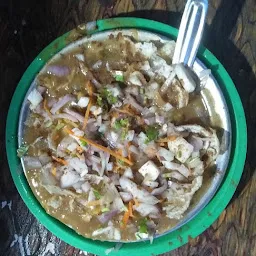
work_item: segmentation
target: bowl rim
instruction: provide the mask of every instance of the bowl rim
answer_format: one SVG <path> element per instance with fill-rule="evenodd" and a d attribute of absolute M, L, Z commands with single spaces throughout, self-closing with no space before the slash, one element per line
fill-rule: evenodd
<path fill-rule="evenodd" d="M 241 177 L 243 170 L 247 148 L 247 136 L 246 121 L 242 104 L 234 84 L 227 72 L 215 56 L 208 50 L 201 46 L 198 53 L 198 58 L 211 70 L 221 89 L 227 103 L 230 115 L 232 131 L 232 138 L 230 160 L 224 179 L 218 190 L 206 207 L 186 224 L 178 229 L 170 233 L 155 239 L 151 246 L 149 241 L 145 241 L 130 243 L 125 243 L 119 251 L 112 252 L 112 255 L 118 255 L 125 254 L 130 252 L 134 255 L 145 255 L 158 254 L 173 250 L 188 242 L 191 238 L 195 238 L 211 225 L 218 217 L 228 204 L 234 193 Z M 71 245 L 88 252 L 100 255 L 105 255 L 105 250 L 115 246 L 116 242 L 104 242 L 88 239 L 83 237 L 59 221 L 47 214 L 35 197 L 27 182 L 19 159 L 16 152 L 18 144 L 18 126 L 20 109 L 27 91 L 32 81 L 47 61 L 63 48 L 76 39 L 74 32 L 78 30 L 72 30 L 59 37 L 47 46 L 34 60 L 29 66 L 23 75 L 14 93 L 8 112 L 6 127 L 6 148 L 8 161 L 12 177 L 19 193 L 27 206 L 33 214 L 48 230 L 61 239 Z M 168 25 L 155 21 L 145 19 L 128 17 L 126 18 L 115 18 L 100 20 L 85 24 L 85 30 L 80 30 L 80 37 L 112 29 L 132 28 L 144 30 L 163 35 L 174 40 L 177 36 L 178 30 Z M 138 248 L 143 250 L 136 250 Z"/>

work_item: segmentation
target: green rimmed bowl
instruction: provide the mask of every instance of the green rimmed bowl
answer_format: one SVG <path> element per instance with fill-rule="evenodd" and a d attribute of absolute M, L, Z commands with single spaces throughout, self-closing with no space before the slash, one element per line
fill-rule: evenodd
<path fill-rule="evenodd" d="M 6 135 L 6 146 L 8 159 L 13 179 L 18 190 L 22 198 L 30 210 L 42 224 L 54 234 L 66 242 L 83 250 L 97 254 L 104 255 L 106 249 L 114 246 L 114 243 L 96 241 L 84 238 L 71 229 L 52 217 L 48 215 L 34 196 L 28 184 L 19 160 L 16 154 L 16 150 L 18 146 L 18 125 L 21 106 L 28 90 L 35 77 L 49 59 L 66 46 L 75 41 L 85 36 L 113 29 L 124 29 L 131 28 L 148 31 L 173 39 L 177 37 L 177 30 L 167 25 L 154 21 L 135 18 L 113 18 L 115 19 L 100 20 L 95 23 L 91 23 L 70 32 L 58 38 L 42 51 L 25 72 L 14 94 L 10 107 L 7 120 Z M 194 218 L 178 229 L 154 240 L 152 246 L 148 241 L 124 244 L 120 251 L 111 253 L 116 254 L 124 255 L 130 252 L 133 255 L 144 255 L 157 254 L 172 250 L 187 242 L 191 236 L 191 238 L 195 237 L 205 230 L 210 225 L 211 225 L 224 209 L 233 195 L 242 173 L 245 159 L 247 142 L 246 125 L 243 109 L 241 102 L 234 85 L 231 79 L 221 64 L 209 51 L 204 48 L 200 48 L 198 57 L 206 67 L 211 69 L 213 74 L 219 85 L 226 101 L 229 115 L 232 134 L 231 149 L 227 171 L 218 190 L 212 199 Z M 139 248 L 143 250 L 136 250 Z"/>

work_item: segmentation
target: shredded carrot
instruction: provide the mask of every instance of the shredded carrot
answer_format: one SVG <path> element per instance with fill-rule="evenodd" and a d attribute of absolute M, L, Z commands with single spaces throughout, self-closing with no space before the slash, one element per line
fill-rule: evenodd
<path fill-rule="evenodd" d="M 65 128 L 66 132 L 69 134 L 74 136 L 82 141 L 83 141 L 99 149 L 108 153 L 118 159 L 132 166 L 133 164 L 133 162 L 122 156 L 118 154 L 112 150 L 106 147 L 96 143 L 93 141 L 89 139 L 79 136 L 74 135 L 74 132 L 70 130 L 67 128 Z"/>
<path fill-rule="evenodd" d="M 87 106 L 87 107 L 84 118 L 83 127 L 83 131 L 85 129 L 89 118 L 89 115 L 92 102 L 90 98 L 88 105 Z"/>
<path fill-rule="evenodd" d="M 136 198 L 132 199 L 134 200 L 135 206 L 139 206 L 139 203 L 137 199 Z"/>
<path fill-rule="evenodd" d="M 122 228 L 126 228 L 130 215 L 129 210 L 125 212 L 123 218 L 123 224 Z"/>
<path fill-rule="evenodd" d="M 89 80 L 86 84 L 86 85 L 88 92 L 89 96 L 92 97 L 93 95 L 93 87 L 91 81 Z"/>
<path fill-rule="evenodd" d="M 159 143 L 165 143 L 170 141 L 174 141 L 177 137 L 177 136 L 172 135 L 170 136 L 169 136 L 165 138 L 161 138 L 158 140 L 156 141 Z"/>
<path fill-rule="evenodd" d="M 43 106 L 45 111 L 47 112 L 50 117 L 52 117 L 52 115 L 48 107 L 47 103 L 47 99 L 45 98 L 43 102 Z"/>
<path fill-rule="evenodd" d="M 133 212 L 133 202 L 131 201 L 129 201 L 128 206 L 128 210 L 124 213 L 123 220 L 123 224 L 122 228 L 125 228 L 126 227 L 130 217 L 134 217 Z"/>
<path fill-rule="evenodd" d="M 129 215 L 130 217 L 134 217 L 133 212 L 133 205 L 132 201 L 129 201 L 128 207 Z"/>
<path fill-rule="evenodd" d="M 51 171 L 51 172 L 56 178 L 56 171 L 57 171 L 56 167 L 53 167 Z"/>
<path fill-rule="evenodd" d="M 129 149 L 132 144 L 133 143 L 129 142 L 127 144 L 127 148 L 128 158 L 131 162 L 132 160 L 131 153 L 132 153 Z"/>
<path fill-rule="evenodd" d="M 62 164 L 63 165 L 68 165 L 68 162 L 66 160 L 53 156 L 52 155 L 53 160 L 55 160 L 57 162 Z"/>
<path fill-rule="evenodd" d="M 52 138 L 54 141 L 58 139 L 59 138 L 59 134 L 55 134 Z"/>

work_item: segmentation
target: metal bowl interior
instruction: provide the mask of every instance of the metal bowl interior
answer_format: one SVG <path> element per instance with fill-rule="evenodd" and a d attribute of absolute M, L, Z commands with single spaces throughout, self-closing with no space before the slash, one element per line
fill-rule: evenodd
<path fill-rule="evenodd" d="M 176 248 L 188 241 L 189 237 L 193 237 L 199 234 L 215 220 L 231 198 L 242 173 L 246 150 L 246 125 L 242 106 L 239 97 L 231 80 L 223 67 L 211 53 L 202 47 L 199 52 L 199 60 L 195 61 L 194 70 L 197 73 L 206 68 L 211 68 L 213 74 L 202 94 L 211 117 L 211 123 L 223 131 L 221 135 L 222 154 L 218 158 L 216 162 L 218 171 L 211 181 L 211 183 L 205 193 L 190 208 L 183 220 L 166 234 L 156 239 L 153 244 L 149 246 L 149 242 L 137 243 L 128 243 L 123 246 L 119 253 L 131 252 L 135 255 L 143 255 L 135 250 L 138 246 L 143 249 L 145 255 L 149 254 L 153 251 L 155 253 L 161 253 Z M 23 122 L 28 113 L 27 105 L 24 100 L 31 89 L 35 85 L 34 80 L 37 74 L 50 59 L 56 53 L 61 50 L 67 51 L 86 40 L 99 40 L 105 37 L 114 31 L 101 32 L 106 30 L 120 28 L 133 28 L 146 30 L 154 32 L 139 31 L 140 40 L 166 40 L 168 37 L 174 39 L 177 35 L 177 30 L 163 24 L 152 21 L 134 18 L 115 18 L 117 19 L 102 20 L 97 22 L 98 26 L 87 32 L 94 35 L 88 38 L 83 38 L 70 44 L 64 50 L 63 48 L 71 41 L 68 41 L 72 32 L 70 32 L 59 38 L 47 47 L 34 61 L 27 70 L 22 78 L 14 95 L 10 108 L 7 122 L 6 145 L 9 164 L 14 181 L 23 199 L 33 214 L 51 231 L 62 239 L 75 246 L 88 251 L 99 254 L 104 254 L 104 250 L 112 246 L 110 242 L 104 242 L 94 241 L 82 237 L 66 226 L 45 213 L 45 212 L 37 201 L 27 183 L 19 161 L 16 156 L 17 140 L 21 143 L 21 139 L 23 134 Z M 236 148 L 231 146 L 231 141 L 233 146 L 238 142 L 240 146 L 239 159 L 234 158 L 238 153 Z M 134 30 L 130 30 L 122 29 L 122 33 L 134 33 Z M 232 103 L 231 98 L 235 99 L 236 105 Z"/>

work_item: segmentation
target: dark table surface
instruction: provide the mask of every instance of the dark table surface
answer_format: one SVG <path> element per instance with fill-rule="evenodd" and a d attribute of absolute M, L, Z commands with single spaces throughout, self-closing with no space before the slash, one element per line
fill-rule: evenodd
<path fill-rule="evenodd" d="M 17 84 L 23 73 L 35 56 L 55 38 L 81 23 L 98 19 L 116 16 L 134 16 L 157 20 L 178 27 L 185 2 L 184 0 L 63 0 L 12 0 L 6 1 L 0 0 L 0 128 L 0 254 L 5 256 L 28 255 L 46 256 L 51 255 L 89 255 L 61 241 L 42 226 L 31 214 L 21 199 L 15 187 L 10 174 L 5 151 L 5 122 L 10 101 Z M 248 129 L 248 150 L 247 159 L 242 179 L 234 196 L 229 205 L 214 224 L 198 237 L 182 247 L 165 255 L 201 255 L 205 256 L 216 255 L 256 255 L 256 176 L 255 172 L 256 158 L 256 81 L 255 77 L 256 71 L 256 0 L 210 0 L 207 22 L 203 42 L 223 64 L 231 76 L 241 97 L 246 112 Z"/>

